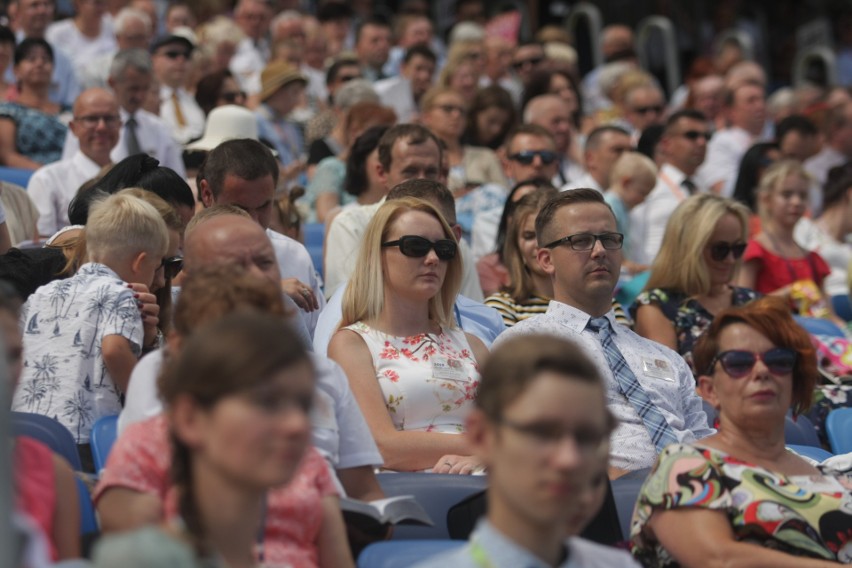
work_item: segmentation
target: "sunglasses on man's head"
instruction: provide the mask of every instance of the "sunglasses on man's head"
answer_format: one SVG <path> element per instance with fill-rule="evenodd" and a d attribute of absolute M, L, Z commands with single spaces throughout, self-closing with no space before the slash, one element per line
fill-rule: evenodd
<path fill-rule="evenodd" d="M 746 243 L 740 242 L 731 243 L 725 242 L 718 242 L 710 244 L 710 255 L 713 260 L 719 262 L 724 261 L 732 253 L 735 260 L 739 259 L 742 257 L 747 246 Z"/>
<path fill-rule="evenodd" d="M 536 151 L 524 151 L 512 154 L 508 156 L 510 160 L 515 161 L 523 165 L 531 165 L 534 161 L 536 156 L 538 156 L 543 164 L 548 165 L 556 161 L 558 157 L 556 152 L 544 150 L 538 150 Z"/>
<path fill-rule="evenodd" d="M 163 258 L 159 268 L 164 268 L 164 275 L 167 280 L 173 279 L 181 272 L 183 264 L 183 258 L 176 255 L 175 257 Z"/>
<path fill-rule="evenodd" d="M 777 347 L 761 353 L 742 350 L 731 350 L 720 353 L 715 356 L 708 367 L 706 374 L 711 375 L 715 365 L 718 361 L 726 373 L 733 378 L 739 379 L 745 377 L 752 371 L 758 360 L 762 361 L 772 374 L 779 376 L 788 374 L 793 371 L 797 358 L 797 353 L 792 349 Z"/>
<path fill-rule="evenodd" d="M 397 240 L 382 243 L 382 248 L 391 247 L 399 247 L 401 253 L 406 256 L 416 258 L 420 258 L 426 256 L 430 250 L 434 250 L 438 258 L 443 261 L 448 261 L 454 259 L 457 253 L 457 243 L 450 239 L 440 239 L 434 242 L 419 236 L 406 235 Z"/>

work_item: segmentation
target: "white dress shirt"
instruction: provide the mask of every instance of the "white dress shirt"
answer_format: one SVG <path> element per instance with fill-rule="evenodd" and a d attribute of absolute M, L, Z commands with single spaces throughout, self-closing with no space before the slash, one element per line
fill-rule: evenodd
<path fill-rule="evenodd" d="M 159 160 L 161 166 L 170 168 L 184 178 L 186 174 L 182 156 L 182 151 L 173 138 L 169 127 L 160 118 L 144 109 L 140 109 L 135 113 L 136 127 L 136 135 L 142 150 L 149 155 Z M 120 112 L 122 123 L 119 139 L 116 145 L 110 153 L 111 160 L 116 164 L 128 156 L 126 136 L 129 113 L 121 107 Z M 72 156 L 79 150 L 79 141 L 69 128 L 63 150 L 62 159 Z"/>
<path fill-rule="evenodd" d="M 622 470 L 636 470 L 651 467 L 656 459 L 656 449 L 641 418 L 619 388 L 619 383 L 610 370 L 602 345 L 596 332 L 586 329 L 590 316 L 576 308 L 554 300 L 550 302 L 546 313 L 526 319 L 509 328 L 496 339 L 494 347 L 517 335 L 550 334 L 577 342 L 598 368 L 605 380 L 607 405 L 618 420 L 618 426 L 611 438 L 611 465 Z M 701 400 L 695 393 L 695 379 L 683 358 L 671 349 L 638 335 L 626 327 L 618 324 L 612 311 L 606 313 L 613 330 L 613 340 L 641 385 L 666 420 L 680 442 L 689 443 L 713 434 L 714 430 L 708 427 Z M 665 378 L 658 378 L 643 371 L 648 367 L 664 370 Z"/>
<path fill-rule="evenodd" d="M 419 112 L 412 93 L 410 81 L 401 75 L 378 81 L 373 84 L 373 87 L 380 99 L 382 105 L 393 108 L 396 113 L 398 123 L 409 123 Z"/>
<path fill-rule="evenodd" d="M 671 164 L 664 164 L 660 170 L 656 184 L 651 192 L 642 203 L 636 206 L 630 213 L 630 224 L 631 260 L 641 264 L 650 265 L 658 253 L 662 243 L 667 222 L 672 213 L 683 200 L 689 197 L 689 193 L 681 184 L 688 176 Z"/>
<path fill-rule="evenodd" d="M 203 111 L 192 96 L 184 88 L 173 89 L 163 84 L 160 89 L 160 118 L 171 130 L 172 136 L 179 144 L 183 145 L 202 136 L 204 130 L 206 118 Z M 173 91 L 177 93 L 178 101 L 186 124 L 182 127 L 178 123 L 172 98 Z"/>
<path fill-rule="evenodd" d="M 231 59 L 229 68 L 245 92 L 250 95 L 260 94 L 261 89 L 261 74 L 270 58 L 270 47 L 266 40 L 256 41 L 250 38 L 243 38 L 237 46 L 235 55 Z"/>
<path fill-rule="evenodd" d="M 35 171 L 30 180 L 27 187 L 27 192 L 39 210 L 38 229 L 40 235 L 47 236 L 52 235 L 61 228 L 69 224 L 68 213 L 68 206 L 82 184 L 96 176 L 102 168 L 79 150 L 70 159 L 62 160 L 42 167 Z"/>
<path fill-rule="evenodd" d="M 697 184 L 704 187 L 711 188 L 719 182 L 723 182 L 720 195 L 727 198 L 732 196 L 742 158 L 751 145 L 759 141 L 760 137 L 753 136 L 744 129 L 737 127 L 729 127 L 716 132 L 707 144 L 706 159 L 696 172 L 695 176 Z"/>
<path fill-rule="evenodd" d="M 75 70 L 70 58 L 61 50 L 51 44 L 54 52 L 54 65 L 49 93 L 49 97 L 52 102 L 71 108 L 81 90 Z M 16 80 L 12 64 L 5 70 L 4 79 L 8 85 L 15 84 Z M 26 37 L 22 31 L 17 31 L 15 40 L 19 43 Z"/>
<path fill-rule="evenodd" d="M 584 168 L 579 164 L 566 157 L 563 157 L 556 175 L 552 179 L 552 184 L 558 188 L 570 183 L 574 180 L 581 178 L 586 173 Z"/>
<path fill-rule="evenodd" d="M 299 312 L 312 338 L 320 313 L 325 305 L 325 299 L 322 288 L 322 281 L 313 264 L 310 254 L 303 244 L 291 238 L 267 228 L 266 233 L 270 240 L 275 251 L 280 273 L 282 279 L 295 278 L 311 288 L 319 304 L 319 309 L 309 312 L 300 309 Z"/>
<path fill-rule="evenodd" d="M 338 287 L 349 278 L 354 269 L 363 235 L 369 222 L 384 202 L 383 198 L 380 202 L 368 205 L 361 205 L 342 210 L 333 220 L 326 237 L 324 246 L 325 256 L 325 289 L 327 296 L 331 296 Z M 463 240 L 458 244 L 463 262 L 463 273 L 460 294 L 479 302 L 484 299 L 475 266 L 469 246 Z"/>
<path fill-rule="evenodd" d="M 114 33 L 108 25 L 102 25 L 98 37 L 90 38 L 82 34 L 72 18 L 68 18 L 49 25 L 44 37 L 54 46 L 62 50 L 74 63 L 78 74 L 91 62 L 108 53 L 114 53 L 118 47 Z"/>

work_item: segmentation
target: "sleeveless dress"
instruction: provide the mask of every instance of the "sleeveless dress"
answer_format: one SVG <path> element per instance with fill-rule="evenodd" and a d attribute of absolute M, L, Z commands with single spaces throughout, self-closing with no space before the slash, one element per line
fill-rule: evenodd
<path fill-rule="evenodd" d="M 479 381 L 478 366 L 462 329 L 443 329 L 437 334 L 422 334 L 406 337 L 390 336 L 359 322 L 344 328 L 361 335 L 371 353 L 377 379 L 384 395 L 386 407 L 397 430 L 457 433 L 463 432 L 465 418 L 472 407 Z"/>

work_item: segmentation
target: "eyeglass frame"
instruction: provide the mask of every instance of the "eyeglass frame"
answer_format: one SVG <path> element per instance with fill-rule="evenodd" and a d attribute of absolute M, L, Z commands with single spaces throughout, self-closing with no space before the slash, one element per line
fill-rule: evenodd
<path fill-rule="evenodd" d="M 577 233 L 563 237 L 541 247 L 551 249 L 564 244 L 568 244 L 572 250 L 579 252 L 592 251 L 595 247 L 596 243 L 600 241 L 605 250 L 619 250 L 623 248 L 624 240 L 624 234 L 617 232 L 608 232 L 595 234 L 584 232 L 582 233 Z M 573 241 L 574 237 L 585 236 L 594 238 L 589 248 L 576 248 Z M 608 237 L 616 237 L 617 246 L 608 248 L 602 239 Z"/>
<path fill-rule="evenodd" d="M 712 375 L 717 362 L 721 364 L 722 368 L 728 376 L 734 379 L 742 379 L 752 372 L 758 361 L 761 361 L 770 373 L 776 376 L 779 376 L 794 372 L 798 358 L 798 354 L 795 350 L 785 347 L 773 347 L 761 353 L 740 349 L 733 349 L 724 351 L 716 354 L 711 361 L 704 374 L 708 376 Z M 755 358 L 746 372 L 742 374 L 734 374 L 729 371 L 723 359 L 728 353 L 746 353 L 751 355 Z M 781 372 L 775 372 L 765 360 L 766 355 L 776 351 L 789 352 L 792 356 L 792 364 L 790 370 Z"/>

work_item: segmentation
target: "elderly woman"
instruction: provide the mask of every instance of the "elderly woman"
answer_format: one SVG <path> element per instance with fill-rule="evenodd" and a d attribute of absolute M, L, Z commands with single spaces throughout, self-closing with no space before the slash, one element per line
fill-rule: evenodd
<path fill-rule="evenodd" d="M 796 324 L 783 300 L 770 297 L 720 312 L 695 349 L 699 393 L 720 412 L 719 433 L 691 445 L 672 445 L 663 450 L 641 491 L 634 514 L 631 535 L 634 554 L 647 566 L 727 566 L 733 558 L 745 566 L 805 567 L 834 566 L 836 561 L 850 562 L 849 531 L 852 526 L 852 480 L 849 476 L 815 466 L 785 448 L 784 425 L 788 408 L 797 414 L 808 407 L 818 375 L 814 352 L 807 334 Z"/>
<path fill-rule="evenodd" d="M 661 248 L 651 268 L 651 274 L 645 289 L 639 296 L 633 310 L 636 333 L 676 350 L 692 365 L 692 352 L 696 341 L 721 310 L 749 302 L 757 296 L 751 289 L 733 287 L 730 283 L 741 261 L 747 242 L 748 211 L 745 206 L 735 201 L 710 194 L 701 194 L 689 198 L 678 207 L 669 219 Z"/>
<path fill-rule="evenodd" d="M 441 473 L 471 473 L 480 466 L 462 435 L 465 419 L 472 406 L 479 379 L 478 368 L 488 353 L 481 341 L 457 328 L 453 316 L 453 305 L 459 289 L 462 267 L 455 235 L 440 213 L 429 203 L 415 198 L 401 198 L 384 203 L 367 227 L 354 273 L 343 298 L 343 312 L 340 328 L 329 344 L 328 355 L 343 367 L 388 469 L 413 471 L 429 469 Z"/>
<path fill-rule="evenodd" d="M 33 170 L 60 159 L 68 128 L 57 117 L 61 110 L 60 106 L 49 99 L 49 93 L 54 64 L 53 48 L 43 39 L 27 38 L 18 45 L 14 54 L 14 70 L 18 83 L 19 94 L 15 102 L 0 103 L 0 165 Z"/>

